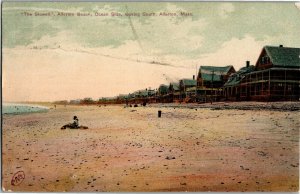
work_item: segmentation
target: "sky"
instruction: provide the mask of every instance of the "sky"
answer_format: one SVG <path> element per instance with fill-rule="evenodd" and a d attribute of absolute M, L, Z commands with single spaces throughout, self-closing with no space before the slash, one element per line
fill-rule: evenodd
<path fill-rule="evenodd" d="M 80 2 L 75 3 L 67 2 L 3 2 L 2 7 L 2 51 L 3 55 L 2 68 L 2 83 L 3 101 L 50 101 L 78 99 L 88 97 L 95 99 L 123 94 L 127 94 L 140 89 L 150 88 L 155 89 L 161 84 L 166 84 L 184 78 L 192 78 L 197 72 L 201 65 L 225 66 L 232 65 L 237 70 L 245 65 L 245 61 L 249 60 L 254 65 L 264 45 L 283 45 L 289 47 L 300 47 L 300 4 L 292 2 L 190 2 L 128 2 L 124 3 Z M 176 16 L 160 16 L 159 13 L 176 13 Z M 74 16 L 59 16 L 58 13 L 74 13 Z M 126 16 L 125 13 L 139 13 L 140 16 Z M 155 13 L 157 16 L 143 16 L 142 13 Z M 105 13 L 109 16 L 95 16 L 95 13 Z M 181 16 L 180 12 L 192 13 L 188 16 Z M 85 13 L 90 15 L 77 17 L 77 13 Z M 112 16 L 111 13 L 118 13 L 123 16 Z M 43 16 L 35 16 L 47 13 L 51 15 Z"/>

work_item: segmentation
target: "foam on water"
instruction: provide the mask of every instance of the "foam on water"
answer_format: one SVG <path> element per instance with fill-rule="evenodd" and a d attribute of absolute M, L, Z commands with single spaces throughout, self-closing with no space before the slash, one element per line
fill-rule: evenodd
<path fill-rule="evenodd" d="M 2 114 L 15 114 L 26 113 L 41 112 L 45 112 L 50 108 L 46 107 L 37 105 L 24 104 L 8 103 L 4 103 L 2 106 Z"/>

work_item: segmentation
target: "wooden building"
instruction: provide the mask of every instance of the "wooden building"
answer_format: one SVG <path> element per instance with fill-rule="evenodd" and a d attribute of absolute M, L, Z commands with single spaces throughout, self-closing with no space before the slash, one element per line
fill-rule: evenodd
<path fill-rule="evenodd" d="M 229 66 L 218 67 L 212 66 L 202 66 L 199 68 L 199 72 L 197 78 L 197 86 L 196 101 L 199 102 L 207 102 L 218 101 L 221 99 L 222 95 L 222 88 L 232 74 L 236 72 L 233 66 L 229 64 Z"/>
<path fill-rule="evenodd" d="M 200 66 L 199 71 L 197 78 L 197 85 L 198 87 L 213 88 L 221 88 L 225 84 L 228 79 L 230 75 L 236 72 L 233 66 L 231 65 L 227 66 L 220 67 L 210 66 Z"/>
<path fill-rule="evenodd" d="M 195 94 L 195 92 L 190 92 L 190 88 L 196 88 L 197 84 L 197 81 L 194 79 L 182 79 L 180 80 L 179 81 L 179 88 L 180 92 L 179 101 L 181 101 L 181 102 L 186 100 L 191 101 L 188 99 L 185 98 L 194 98 Z M 196 91 L 196 90 L 197 89 L 193 90 Z"/>
<path fill-rule="evenodd" d="M 283 47 L 281 44 L 279 47 L 271 46 L 265 46 L 262 50 L 260 55 L 255 65 L 254 71 L 248 72 L 234 85 L 236 94 L 231 95 L 235 95 L 238 99 L 243 100 L 271 101 L 288 100 L 299 100 L 300 72 L 300 48 L 295 48 Z M 228 88 L 228 84 L 226 83 L 224 88 Z"/>
<path fill-rule="evenodd" d="M 300 96 L 300 48 L 295 48 L 285 47 L 281 46 L 264 46 L 255 65 L 250 65 L 250 61 L 246 61 L 246 65 L 236 72 L 233 66 L 216 67 L 212 66 L 201 66 L 196 79 L 182 79 L 177 83 L 170 83 L 170 85 L 161 84 L 157 90 L 140 90 L 128 95 L 120 95 L 115 98 L 107 98 L 99 99 L 99 103 L 117 103 L 130 102 L 128 103 L 161 102 L 165 103 L 168 102 L 210 102 L 222 100 L 247 100 L 268 101 L 291 100 L 299 100 Z"/>
<path fill-rule="evenodd" d="M 162 102 L 160 103 L 164 102 L 168 102 L 168 88 L 170 87 L 164 84 L 161 84 L 158 89 L 157 92 L 157 96 L 156 101 L 158 102 Z"/>
<path fill-rule="evenodd" d="M 241 69 L 231 75 L 227 81 L 224 85 L 223 90 L 223 97 L 225 97 L 225 100 L 229 100 L 236 101 L 240 100 L 240 84 L 241 82 L 247 75 L 255 70 L 255 66 L 254 65 L 250 65 L 250 61 L 246 61 L 246 66 L 241 68 Z"/>
<path fill-rule="evenodd" d="M 130 94 L 128 95 L 132 97 L 130 98 L 129 102 L 132 103 L 136 103 L 134 104 L 143 103 L 147 103 L 151 101 L 151 102 L 155 102 L 157 100 L 153 100 L 155 99 L 155 94 L 156 94 L 155 90 L 147 89 L 143 89 L 145 90 L 140 90 L 136 91 L 132 94 Z"/>
<path fill-rule="evenodd" d="M 168 89 L 169 97 L 169 102 L 178 102 L 180 99 L 180 90 L 179 83 L 172 82 L 172 84 L 171 82 Z"/>

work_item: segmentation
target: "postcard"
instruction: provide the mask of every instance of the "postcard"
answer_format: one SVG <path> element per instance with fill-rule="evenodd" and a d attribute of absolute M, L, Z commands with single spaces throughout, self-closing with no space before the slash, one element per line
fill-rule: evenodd
<path fill-rule="evenodd" d="M 2 38 L 2 191 L 7 192 L 208 192 L 245 192 L 295 192 L 299 191 L 299 179 L 300 47 L 300 4 L 293 2 L 16 2 L 3 1 L 1 9 Z"/>

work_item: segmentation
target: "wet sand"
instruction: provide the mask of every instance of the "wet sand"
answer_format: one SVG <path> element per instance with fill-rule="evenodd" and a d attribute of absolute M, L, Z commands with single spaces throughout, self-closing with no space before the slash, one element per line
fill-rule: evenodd
<path fill-rule="evenodd" d="M 212 110 L 208 108 L 196 108 L 161 107 L 157 105 L 152 107 L 125 108 L 121 106 L 59 106 L 55 109 L 51 109 L 46 113 L 36 113 L 17 115 L 3 115 L 2 144 L 2 186 L 5 191 L 34 191 L 38 192 L 83 191 L 109 191 L 113 192 L 122 191 L 272 191 L 299 191 L 299 111 L 241 110 Z M 60 130 L 61 126 L 71 121 L 74 115 L 78 116 L 80 124 L 90 127 L 85 130 L 76 130 L 72 129 Z M 17 171 L 24 171 L 25 179 L 17 186 L 11 185 L 11 179 Z M 162 118 L 157 117 L 157 110 L 162 110 Z"/>

